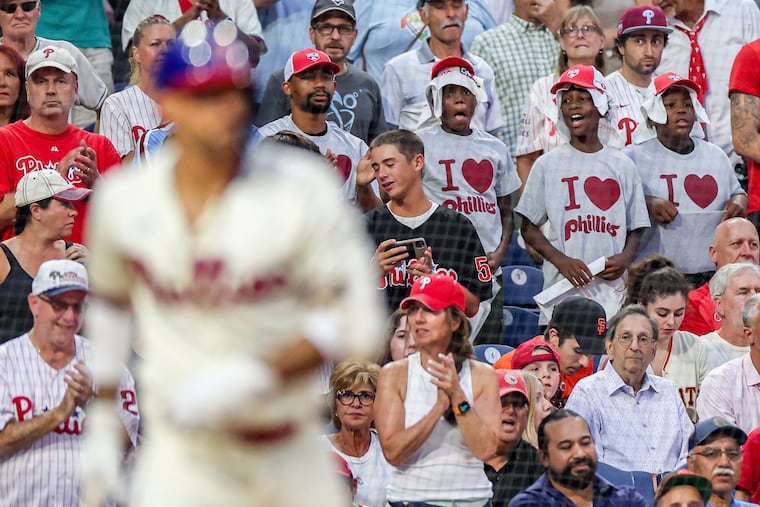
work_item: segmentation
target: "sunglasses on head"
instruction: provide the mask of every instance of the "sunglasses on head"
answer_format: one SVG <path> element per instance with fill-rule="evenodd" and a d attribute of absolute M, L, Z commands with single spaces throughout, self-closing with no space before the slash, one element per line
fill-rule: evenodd
<path fill-rule="evenodd" d="M 8 14 L 14 14 L 19 5 L 24 12 L 29 12 L 33 10 L 37 6 L 38 0 L 29 1 L 18 3 L 4 3 L 0 4 L 0 10 Z"/>

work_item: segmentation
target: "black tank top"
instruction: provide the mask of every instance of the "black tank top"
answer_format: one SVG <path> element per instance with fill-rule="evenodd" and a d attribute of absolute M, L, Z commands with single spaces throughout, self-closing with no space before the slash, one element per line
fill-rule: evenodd
<path fill-rule="evenodd" d="M 33 327 L 33 317 L 27 301 L 27 296 L 31 292 L 33 278 L 21 266 L 8 247 L 0 242 L 0 247 L 7 258 L 10 268 L 8 275 L 0 285 L 0 343 L 3 343 L 28 331 Z"/>

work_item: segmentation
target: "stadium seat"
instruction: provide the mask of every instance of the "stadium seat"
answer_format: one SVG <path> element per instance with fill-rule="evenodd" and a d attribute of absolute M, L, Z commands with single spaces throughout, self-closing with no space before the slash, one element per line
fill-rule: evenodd
<path fill-rule="evenodd" d="M 487 364 L 492 365 L 503 355 L 515 349 L 510 346 L 499 344 L 479 344 L 474 347 L 474 351 L 476 359 Z"/>
<path fill-rule="evenodd" d="M 516 265 L 502 267 L 504 290 L 503 288 L 504 297 L 503 304 L 509 306 L 523 306 L 537 308 L 536 302 L 532 298 L 541 291 L 543 287 L 543 274 L 541 270 L 532 266 Z"/>
<path fill-rule="evenodd" d="M 521 235 L 519 229 L 514 231 L 503 260 L 502 262 L 502 266 L 521 265 L 531 266 L 535 267 L 535 263 L 526 249 L 524 240 Z"/>
<path fill-rule="evenodd" d="M 539 316 L 536 312 L 523 308 L 511 306 L 504 306 L 504 322 L 505 326 L 502 340 L 502 344 L 514 347 L 542 333 L 542 330 L 538 323 Z"/>
<path fill-rule="evenodd" d="M 627 486 L 632 487 L 644 497 L 648 505 L 654 505 L 656 476 L 654 476 L 648 472 L 644 471 L 624 471 L 605 463 L 599 462 L 598 465 L 597 473 L 611 483 L 617 486 Z"/>

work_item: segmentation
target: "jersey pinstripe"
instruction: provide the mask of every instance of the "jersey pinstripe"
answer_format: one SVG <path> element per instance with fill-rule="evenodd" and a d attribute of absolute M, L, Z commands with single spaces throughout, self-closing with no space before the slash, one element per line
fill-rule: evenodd
<path fill-rule="evenodd" d="M 655 91 L 651 81 L 649 87 L 644 91 L 628 82 L 619 71 L 615 71 L 605 77 L 607 84 L 607 89 L 611 102 L 611 107 L 617 111 L 617 121 L 613 126 L 624 140 L 626 146 L 631 144 L 634 140 L 634 132 L 638 125 L 642 124 L 646 125 L 646 119 L 641 110 L 641 105 L 648 96 Z M 637 135 L 636 141 L 641 142 L 652 137 L 655 133 L 651 130 L 647 136 L 641 136 L 641 131 Z"/>
<path fill-rule="evenodd" d="M 53 431 L 42 437 L 28 447 L 0 460 L 0 504 L 30 507 L 46 507 L 56 505 L 78 505 L 80 500 L 80 477 L 82 434 L 86 420 L 86 411 L 78 406 L 69 419 Z M 0 425 L 4 429 L 10 423 L 30 419 L 58 406 L 67 388 L 64 379 L 68 367 L 56 370 L 41 358 L 27 335 L 25 334 L 0 346 Z M 125 369 L 119 387 L 120 400 L 118 413 L 134 445 L 136 440 L 139 416 L 136 402 L 134 380 Z M 75 334 L 76 353 L 72 363 L 79 360 L 91 366 L 92 352 L 89 341 Z"/>
<path fill-rule="evenodd" d="M 136 143 L 145 132 L 158 126 L 161 121 L 161 112 L 157 103 L 142 91 L 141 87 L 134 85 L 108 97 L 104 103 L 101 113 L 100 133 L 110 139 L 121 157 L 135 150 Z"/>

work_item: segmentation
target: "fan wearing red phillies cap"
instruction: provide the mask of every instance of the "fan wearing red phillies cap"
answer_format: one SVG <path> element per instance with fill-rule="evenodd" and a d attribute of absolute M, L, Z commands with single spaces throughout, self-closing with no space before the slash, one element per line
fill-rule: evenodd
<path fill-rule="evenodd" d="M 501 425 L 499 435 L 499 444 L 495 455 L 485 463 L 485 471 L 493 485 L 494 492 L 492 503 L 494 507 L 505 507 L 516 494 L 530 486 L 544 471 L 538 457 L 536 448 L 522 437 L 528 423 L 531 406 L 529 399 L 529 392 L 525 381 L 518 370 L 496 369 L 499 385 L 499 394 L 501 402 Z"/>
<path fill-rule="evenodd" d="M 623 151 L 635 163 L 642 181 L 653 228 L 643 235 L 636 260 L 640 260 L 654 253 L 659 253 L 673 260 L 677 269 L 686 274 L 694 275 L 713 271 L 714 267 L 709 255 L 709 248 L 715 227 L 723 220 L 746 215 L 747 198 L 725 153 L 716 145 L 690 135 L 695 122 L 709 123 L 707 115 L 697 97 L 698 86 L 692 81 L 670 72 L 654 78 L 654 94 L 644 101 L 641 111 L 646 115 L 648 124 L 656 131 L 657 137 L 628 147 Z M 698 223 L 701 229 L 695 229 Z"/>
<path fill-rule="evenodd" d="M 402 502 L 471 502 L 475 505 L 486 505 L 492 495 L 492 486 L 483 469 L 483 461 L 493 456 L 497 446 L 500 421 L 499 387 L 494 370 L 488 365 L 474 359 L 470 337 L 470 325 L 465 314 L 465 292 L 463 287 L 446 273 L 420 276 L 415 282 L 408 297 L 399 306 L 408 311 L 408 326 L 417 343 L 417 351 L 406 358 L 386 364 L 380 372 L 375 403 L 376 423 L 383 451 L 389 463 L 394 466 L 387 490 L 387 500 L 392 505 Z"/>
<path fill-rule="evenodd" d="M 551 343 L 544 341 L 530 340 L 521 344 L 516 348 L 512 357 L 512 368 L 519 370 L 525 370 L 530 372 L 540 379 L 543 385 L 545 398 L 548 400 L 554 400 L 559 393 L 559 387 L 561 374 L 559 353 Z"/>
<path fill-rule="evenodd" d="M 598 133 L 599 119 L 608 113 L 609 107 L 606 83 L 600 71 L 590 66 L 577 65 L 566 70 L 551 90 L 556 94 L 559 121 L 557 126 L 569 130 L 570 141 L 538 158 L 529 175 L 523 193 L 515 211 L 524 217 L 521 230 L 526 241 L 548 261 L 543 264 L 545 288 L 565 278 L 575 288 L 566 295 L 587 295 L 602 303 L 608 316 L 614 314 L 621 307 L 624 291 L 623 276 L 637 249 L 642 230 L 650 226 L 639 177 L 632 162 L 618 151 L 601 143 Z M 605 259 L 604 269 L 594 277 L 587 264 L 601 258 Z M 548 221 L 553 232 L 549 240 L 539 228 Z"/>
<path fill-rule="evenodd" d="M 488 327 L 478 332 L 478 342 L 498 344 L 503 333 L 503 314 L 501 302 L 503 298 L 500 266 L 513 232 L 511 193 L 520 188 L 520 182 L 511 162 L 512 158 L 503 142 L 481 129 L 471 121 L 474 111 L 482 107 L 487 98 L 482 79 L 475 75 L 473 66 L 466 60 L 453 56 L 442 59 L 433 66 L 432 79 L 426 90 L 428 104 L 439 122 L 420 129 L 416 132 L 425 145 L 426 157 L 422 180 L 426 195 L 437 204 L 459 212 L 472 222 L 487 254 L 490 268 L 497 278 L 492 296 L 482 304 L 483 310 L 489 317 Z"/>
<path fill-rule="evenodd" d="M 333 95 L 336 90 L 335 76 L 341 69 L 325 52 L 311 48 L 306 48 L 291 55 L 284 68 L 284 80 L 281 85 L 283 92 L 289 97 L 292 113 L 261 126 L 259 131 L 262 136 L 267 137 L 284 130 L 293 131 L 302 135 L 314 142 L 320 150 L 334 165 L 341 184 L 344 197 L 366 212 L 381 204 L 375 189 L 374 179 L 368 157 L 368 147 L 364 141 L 339 127 L 334 123 L 327 121 L 327 112 L 331 109 Z"/>
<path fill-rule="evenodd" d="M 615 126 L 627 146 L 634 141 L 634 133 L 638 125 L 646 123 L 646 118 L 640 110 L 640 105 L 651 92 L 650 87 L 655 70 L 658 66 L 672 28 L 668 26 L 666 16 L 660 8 L 652 5 L 636 5 L 625 11 L 618 20 L 615 48 L 622 59 L 621 68 L 607 75 L 608 92 L 618 119 Z M 653 132 L 642 130 L 635 135 L 650 137 L 654 136 Z"/>

